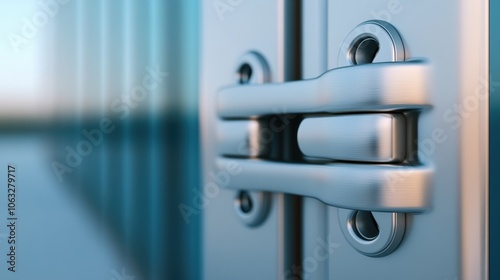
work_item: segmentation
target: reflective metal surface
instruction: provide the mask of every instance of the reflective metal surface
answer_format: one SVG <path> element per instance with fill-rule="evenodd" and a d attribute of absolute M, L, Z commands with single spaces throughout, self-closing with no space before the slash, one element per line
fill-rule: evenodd
<path fill-rule="evenodd" d="M 296 275 L 308 279 L 487 279 L 487 170 L 487 100 L 481 92 L 488 87 L 486 21 L 487 1 L 468 1 L 464 0 L 388 2 L 384 0 L 313 0 L 302 3 L 303 13 L 302 30 L 305 38 L 302 44 L 303 80 L 298 82 L 275 81 L 268 85 L 230 86 L 232 82 L 208 82 L 210 97 L 203 99 L 209 108 L 204 115 L 212 122 L 204 128 L 208 140 L 214 131 L 220 134 L 219 143 L 203 146 L 209 156 L 205 164 L 220 173 L 228 163 L 241 167 L 242 173 L 232 177 L 227 186 L 228 190 L 244 189 L 291 193 L 305 196 L 302 217 L 303 270 Z M 284 157 L 268 158 L 260 151 L 270 146 L 258 140 L 266 126 L 261 121 L 277 116 L 294 116 L 307 122 L 310 118 L 366 113 L 371 114 L 403 114 L 406 120 L 405 157 L 415 156 L 410 162 L 404 158 L 401 165 L 315 161 L 316 157 L 295 158 L 291 160 Z M 341 213 L 346 208 L 369 211 L 375 216 L 384 215 L 405 224 L 404 240 L 386 247 L 382 241 L 374 252 L 389 252 L 397 247 L 391 254 L 381 253 L 385 258 L 371 258 L 359 241 L 371 242 L 394 229 L 393 223 L 385 223 L 388 227 L 374 229 L 374 225 L 360 223 L 363 218 L 343 220 Z M 233 30 L 230 24 L 220 29 L 211 42 L 218 47 L 224 46 L 219 58 L 208 59 L 215 64 L 223 64 L 228 52 L 232 62 L 236 52 L 227 42 L 253 49 L 262 40 L 239 35 L 244 24 Z M 380 39 L 369 32 L 347 39 L 359 23 L 374 19 L 383 20 L 398 29 L 398 38 L 404 41 L 404 56 L 399 50 L 383 48 L 381 42 L 393 42 L 395 37 Z M 313 270 L 306 266 L 316 251 L 318 238 L 335 245 L 324 262 L 317 261 Z M 251 26 L 262 24 L 243 12 Z M 384 241 L 400 239 L 403 235 L 399 231 Z M 262 31 L 263 40 L 273 40 L 273 34 Z M 239 151 L 237 142 L 256 150 Z M 385 37 L 388 30 L 379 25 L 379 35 Z M 287 54 L 287 44 L 280 44 L 278 49 Z M 405 222 L 392 212 L 404 212 Z M 225 207 L 217 207 L 218 214 L 223 216 Z M 282 55 L 277 61 L 284 61 L 291 56 Z M 282 149 L 293 154 L 292 150 L 282 145 Z M 378 61 L 376 56 L 393 61 Z M 221 232 L 213 230 L 212 237 Z M 271 56 L 271 70 L 275 57 Z"/>
<path fill-rule="evenodd" d="M 367 164 L 328 164 L 324 165 L 280 163 L 260 160 L 234 159 L 218 158 L 217 163 L 218 170 L 223 170 L 229 165 L 239 166 L 244 171 L 233 177 L 227 187 L 231 189 L 244 189 L 288 193 L 317 198 L 327 204 L 338 207 L 351 209 L 388 212 L 422 212 L 430 207 L 430 192 L 429 183 L 433 172 L 431 168 L 423 166 L 365 165 Z"/>
<path fill-rule="evenodd" d="M 266 192 L 254 192 L 240 191 L 236 193 L 234 205 L 235 211 L 238 216 L 243 223 L 251 227 L 257 226 L 263 222 L 266 218 L 270 209 L 272 200 L 270 194 Z"/>
<path fill-rule="evenodd" d="M 256 120 L 240 120 L 236 121 L 221 121 L 217 123 L 217 150 L 219 155 L 230 156 L 258 157 L 264 155 L 267 151 L 266 142 L 262 140 L 262 128 L 261 124 Z"/>
<path fill-rule="evenodd" d="M 307 118 L 301 123 L 298 133 L 298 140 L 299 146 L 303 154 L 308 157 L 324 158 L 334 160 L 387 163 L 392 162 L 399 162 L 404 159 L 406 142 L 405 120 L 403 115 L 397 114 L 365 114 L 361 115 L 344 115 L 329 117 Z"/>
<path fill-rule="evenodd" d="M 403 109 L 423 109 L 430 105 L 427 87 L 429 70 L 425 62 L 419 61 L 412 62 L 366 64 L 340 68 L 331 70 L 315 79 L 283 83 L 229 87 L 220 90 L 217 104 L 219 116 L 223 118 L 241 118 L 275 114 L 285 109 L 287 113 L 321 113 L 383 111 Z"/>
<path fill-rule="evenodd" d="M 267 83 L 271 82 L 271 72 L 267 61 L 262 55 L 255 51 L 251 51 L 243 55 L 237 63 L 235 71 L 235 79 L 236 83 L 241 84 L 260 84 Z"/>
<path fill-rule="evenodd" d="M 363 254 L 372 257 L 383 257 L 393 252 L 399 245 L 403 238 L 405 231 L 405 223 L 406 221 L 404 213 L 392 213 L 372 212 L 373 218 L 377 225 L 377 235 L 373 238 L 366 240 L 365 236 L 360 236 L 356 229 L 355 216 L 358 212 L 346 209 L 339 209 L 338 211 L 340 227 L 344 236 L 354 248 Z"/>
<path fill-rule="evenodd" d="M 372 19 L 381 19 L 389 22 L 397 29 L 404 41 L 406 60 L 424 59 L 429 67 L 429 78 L 426 82 L 431 109 L 422 111 L 417 117 L 415 133 L 408 138 L 408 143 L 413 143 L 412 151 L 419 150 L 419 162 L 434 168 L 433 178 L 430 185 L 432 206 L 426 212 L 419 214 L 406 213 L 407 229 L 403 240 L 396 251 L 382 258 L 368 258 L 352 247 L 344 238 L 338 217 L 338 209 L 332 206 L 325 209 L 328 225 L 325 235 L 341 245 L 330 258 L 326 277 L 309 279 L 409 279 L 413 280 L 430 279 L 487 279 L 485 252 L 485 189 L 486 185 L 485 178 L 485 154 L 487 129 L 487 102 L 483 93 L 488 89 L 487 56 L 487 1 L 449 0 L 437 1 L 329 0 L 325 3 L 328 9 L 327 54 L 322 58 L 328 61 L 327 70 L 339 65 L 338 56 L 342 51 L 344 38 L 361 22 Z M 317 10 L 316 15 L 311 14 L 308 20 L 323 13 Z M 321 228 L 311 222 L 306 226 Z M 304 220 L 313 219 L 310 213 Z M 303 51 L 312 52 L 313 48 Z"/>
<path fill-rule="evenodd" d="M 405 51 L 402 38 L 397 30 L 392 25 L 385 21 L 379 20 L 371 20 L 360 24 L 349 33 L 346 37 L 339 53 L 338 66 L 341 67 L 352 65 L 361 64 L 359 60 L 359 56 L 367 56 L 362 53 L 367 52 L 372 55 L 368 58 L 363 58 L 364 63 L 371 63 L 405 61 Z M 362 45 L 368 41 L 373 43 L 361 49 Z"/>

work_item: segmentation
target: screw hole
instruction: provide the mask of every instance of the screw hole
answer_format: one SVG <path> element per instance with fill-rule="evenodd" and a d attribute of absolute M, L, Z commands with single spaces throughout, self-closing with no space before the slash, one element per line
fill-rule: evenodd
<path fill-rule="evenodd" d="M 249 193 L 245 191 L 241 191 L 238 196 L 240 210 L 244 213 L 247 214 L 252 211 L 253 205 L 252 199 Z"/>
<path fill-rule="evenodd" d="M 380 48 L 379 42 L 375 38 L 371 37 L 362 37 L 355 41 L 355 42 L 352 46 L 350 53 L 351 60 L 353 64 L 357 65 L 371 63 L 373 62 Z"/>
<path fill-rule="evenodd" d="M 239 84 L 249 84 L 252 77 L 253 72 L 252 67 L 247 63 L 243 63 L 238 70 L 238 80 Z"/>
<path fill-rule="evenodd" d="M 375 219 L 372 213 L 368 211 L 356 211 L 352 217 L 351 224 L 354 231 L 359 238 L 366 241 L 370 241 L 374 240 L 378 237 L 379 233 L 379 229 L 378 224 Z"/>

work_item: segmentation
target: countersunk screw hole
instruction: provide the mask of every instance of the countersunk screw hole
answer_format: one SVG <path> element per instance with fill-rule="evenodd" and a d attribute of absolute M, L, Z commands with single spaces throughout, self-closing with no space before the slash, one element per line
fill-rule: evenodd
<path fill-rule="evenodd" d="M 379 42 L 375 38 L 371 37 L 362 37 L 355 42 L 352 46 L 350 54 L 351 59 L 353 64 L 357 65 L 371 63 L 373 62 L 380 48 Z"/>
<path fill-rule="evenodd" d="M 246 84 L 250 83 L 252 76 L 253 72 L 252 67 L 247 63 L 243 63 L 238 70 L 238 80 L 239 84 Z"/>
<path fill-rule="evenodd" d="M 249 193 L 245 191 L 241 191 L 238 196 L 239 201 L 240 209 L 243 213 L 247 214 L 252 211 L 253 205 L 252 199 Z"/>
<path fill-rule="evenodd" d="M 361 239 L 366 241 L 370 241 L 374 240 L 378 237 L 379 233 L 379 227 L 372 213 L 368 211 L 356 211 L 352 217 L 352 226 L 357 236 Z"/>

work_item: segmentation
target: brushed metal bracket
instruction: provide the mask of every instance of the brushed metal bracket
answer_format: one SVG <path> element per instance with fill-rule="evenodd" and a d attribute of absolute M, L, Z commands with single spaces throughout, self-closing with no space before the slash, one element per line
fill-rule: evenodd
<path fill-rule="evenodd" d="M 350 209 L 385 212 L 422 212 L 428 209 L 430 190 L 428 186 L 432 176 L 432 169 L 424 166 L 411 166 L 399 165 L 342 163 L 320 164 L 276 162 L 258 159 L 243 159 L 219 157 L 216 161 L 217 171 L 223 170 L 228 163 L 241 167 L 242 173 L 232 177 L 228 188 L 233 189 L 258 190 L 282 193 L 287 193 L 316 198 L 331 206 Z"/>
<path fill-rule="evenodd" d="M 340 227 L 344 236 L 351 246 L 364 255 L 372 257 L 382 257 L 391 253 L 398 247 L 402 240 L 406 229 L 406 213 L 394 213 L 363 211 L 344 209 L 338 209 Z M 373 20 L 362 23 L 355 28 L 348 34 L 343 43 L 339 54 L 338 65 L 339 67 L 363 64 L 365 63 L 396 62 L 405 60 L 405 50 L 403 42 L 397 30 L 390 24 L 386 22 L 378 20 Z"/>
<path fill-rule="evenodd" d="M 344 42 L 345 50 L 352 52 L 340 64 L 350 66 L 333 69 L 314 79 L 282 83 L 265 83 L 264 79 L 243 85 L 225 87 L 219 91 L 217 106 L 219 118 L 217 125 L 218 154 L 217 165 L 224 165 L 225 157 L 234 158 L 243 168 L 244 172 L 232 180 L 228 188 L 280 192 L 315 197 L 332 206 L 358 210 L 390 212 L 422 212 L 428 207 L 428 186 L 432 171 L 429 167 L 405 164 L 406 133 L 404 111 L 429 109 L 430 103 L 426 86 L 429 72 L 426 63 L 419 61 L 404 61 L 404 50 L 401 38 L 394 27 L 387 23 L 379 21 L 369 21 L 355 28 Z M 294 137 L 298 144 L 305 160 L 294 163 L 280 160 L 267 161 L 260 151 L 267 148 L 259 139 L 262 129 L 262 121 L 276 114 L 281 108 L 287 108 L 283 114 L 298 114 L 303 118 Z M 360 42 L 351 42 L 372 38 L 378 42 L 380 48 L 377 52 L 382 58 L 373 57 L 373 63 L 353 64 L 360 59 L 346 59 L 354 55 L 361 55 Z M 263 60 L 251 52 L 241 65 L 250 64 L 261 65 Z M 306 158 L 322 158 L 331 161 L 327 164 L 319 164 Z M 399 165 L 382 165 L 382 163 L 399 163 Z"/>
<path fill-rule="evenodd" d="M 426 86 L 428 79 L 428 65 L 422 61 L 408 61 L 404 62 L 376 63 L 352 66 L 333 69 L 314 79 L 289 82 L 242 86 L 231 86 L 220 89 L 218 98 L 217 107 L 219 117 L 225 119 L 251 118 L 274 115 L 278 111 L 286 108 L 286 114 L 352 113 L 373 112 L 384 112 L 402 110 L 421 110 L 430 107 L 430 100 Z"/>
<path fill-rule="evenodd" d="M 255 72 L 261 81 L 252 80 L 252 70 L 249 64 L 259 65 L 263 60 L 253 56 L 238 68 L 239 85 L 228 86 L 219 90 L 217 102 L 217 168 L 223 168 L 230 160 L 244 171 L 232 178 L 228 188 L 242 190 L 287 193 L 316 198 L 331 206 L 339 207 L 340 225 L 349 243 L 359 252 L 372 257 L 387 255 L 395 249 L 401 241 L 405 230 L 405 213 L 416 213 L 424 211 L 429 207 L 430 183 L 433 172 L 432 168 L 407 161 L 407 133 L 406 112 L 431 108 L 431 104 L 427 86 L 429 67 L 424 61 L 405 61 L 405 51 L 401 37 L 393 26 L 383 21 L 368 21 L 356 27 L 346 38 L 339 55 L 338 67 L 329 71 L 314 79 L 281 83 L 266 83 L 262 78 L 265 70 Z M 291 147 L 272 146 L 261 139 L 265 130 L 273 127 L 273 117 L 299 116 L 290 125 L 285 134 L 292 144 L 296 144 L 301 158 L 292 160 L 266 156 L 269 149 L 287 149 Z M 287 125 L 286 121 L 277 123 L 281 126 Z M 243 209 L 239 203 L 236 210 Z"/>

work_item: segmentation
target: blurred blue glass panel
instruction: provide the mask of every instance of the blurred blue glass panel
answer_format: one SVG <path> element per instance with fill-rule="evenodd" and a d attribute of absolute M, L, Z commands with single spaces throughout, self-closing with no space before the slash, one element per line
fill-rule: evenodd
<path fill-rule="evenodd" d="M 489 219 L 490 233 L 489 231 L 490 253 L 490 279 L 500 279 L 500 268 L 498 265 L 500 262 L 500 240 L 496 237 L 500 236 L 500 203 L 500 145 L 497 145 L 500 141 L 500 89 L 498 85 L 500 78 L 500 18 L 498 15 L 500 11 L 500 1 L 490 1 L 490 94 L 490 127 L 489 131 L 490 135 L 489 144 L 490 142 L 489 169 L 489 181 L 490 187 L 489 191 L 490 201 L 489 208 L 490 214 Z"/>
<path fill-rule="evenodd" d="M 0 149 L 3 153 L 2 166 L 14 161 L 22 172 L 26 191 L 19 207 L 25 218 L 19 254 L 25 256 L 20 271 L 14 278 L 0 266 L 0 279 L 113 279 L 122 273 L 134 274 L 137 279 L 200 279 L 199 239 L 200 217 L 192 217 L 187 225 L 177 206 L 191 200 L 192 191 L 199 189 L 198 80 L 198 43 L 199 1 L 127 0 L 70 0 L 63 4 L 48 0 L 49 6 L 35 0 L 2 6 L 8 20 L 1 24 L 2 31 L 22 32 L 24 16 L 30 21 L 38 12 L 49 13 L 48 21 L 16 56 L 12 45 L 0 45 L 3 64 L 0 69 L 5 76 L 16 77 L 24 75 L 24 80 L 0 82 L 3 96 L 13 96 L 0 114 L 5 116 L 0 122 Z M 0 253 L 4 255 L 3 234 L 0 229 Z M 54 163 L 59 164 L 66 169 L 54 169 Z M 56 256 L 43 258 L 51 250 Z"/>

